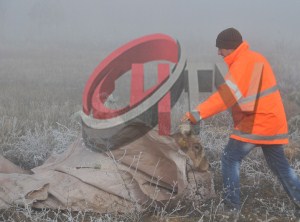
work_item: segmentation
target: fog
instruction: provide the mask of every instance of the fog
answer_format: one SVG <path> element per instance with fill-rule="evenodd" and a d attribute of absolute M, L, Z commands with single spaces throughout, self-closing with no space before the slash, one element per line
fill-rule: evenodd
<path fill-rule="evenodd" d="M 0 0 L 0 43 L 2 47 L 8 47 L 29 48 L 33 47 L 52 48 L 92 48 L 96 50 L 110 51 L 124 43 L 140 36 L 153 33 L 166 33 L 179 40 L 182 46 L 186 48 L 191 56 L 201 54 L 216 55 L 215 40 L 218 33 L 227 27 L 236 27 L 253 48 L 262 51 L 266 51 L 279 45 L 293 49 L 299 50 L 300 42 L 300 18 L 299 14 L 300 6 L 300 0 L 281 1 L 277 0 L 264 0 L 240 1 L 236 0 L 220 1 L 212 0 L 208 1 L 194 0 L 181 1 L 177 0 L 109 0 L 91 0 L 85 1 L 77 0 Z"/>

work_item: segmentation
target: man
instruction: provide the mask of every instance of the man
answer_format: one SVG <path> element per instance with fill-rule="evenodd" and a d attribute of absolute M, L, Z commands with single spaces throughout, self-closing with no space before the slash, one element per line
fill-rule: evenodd
<path fill-rule="evenodd" d="M 261 147 L 268 165 L 281 182 L 285 190 L 295 204 L 298 214 L 300 211 L 300 182 L 299 178 L 289 164 L 284 155 L 283 145 L 288 143 L 288 130 L 285 113 L 281 97 L 277 87 L 276 80 L 270 65 L 266 59 L 260 54 L 250 50 L 247 42 L 243 40 L 239 31 L 233 28 L 228 28 L 223 31 L 217 36 L 216 43 L 218 50 L 218 55 L 222 56 L 230 71 L 226 74 L 224 83 L 218 87 L 218 91 L 213 94 L 205 101 L 197 106 L 196 109 L 186 113 L 182 120 L 183 122 L 188 120 L 193 124 L 227 109 L 231 108 L 234 125 L 234 129 L 228 143 L 223 152 L 222 159 L 222 170 L 224 193 L 224 202 L 227 208 L 239 211 L 241 206 L 240 199 L 240 179 L 239 174 L 241 161 L 251 150 L 257 146 Z"/>

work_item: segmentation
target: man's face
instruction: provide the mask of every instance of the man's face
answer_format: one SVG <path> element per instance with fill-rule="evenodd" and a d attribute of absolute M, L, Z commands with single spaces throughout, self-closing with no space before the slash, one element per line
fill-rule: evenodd
<path fill-rule="evenodd" d="M 233 49 L 224 49 L 218 48 L 218 55 L 222 56 L 224 58 L 230 54 L 235 50 Z"/>

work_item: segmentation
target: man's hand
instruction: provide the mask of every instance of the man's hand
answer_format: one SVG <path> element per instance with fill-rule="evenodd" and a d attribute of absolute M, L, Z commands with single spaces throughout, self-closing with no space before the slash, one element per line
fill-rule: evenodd
<path fill-rule="evenodd" d="M 189 121 L 189 120 L 186 114 L 181 118 L 181 122 L 184 123 L 188 121 Z"/>
<path fill-rule="evenodd" d="M 181 118 L 181 122 L 183 123 L 188 121 L 193 124 L 196 124 L 197 122 L 193 115 L 189 112 L 185 112 L 187 113 Z"/>

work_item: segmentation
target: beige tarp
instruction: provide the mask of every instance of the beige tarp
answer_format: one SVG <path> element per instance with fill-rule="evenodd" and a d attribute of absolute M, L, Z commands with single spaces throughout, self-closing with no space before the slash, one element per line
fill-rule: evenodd
<path fill-rule="evenodd" d="M 21 205 L 28 204 L 36 208 L 58 208 L 62 209 L 69 208 L 73 210 L 90 210 L 100 212 L 125 212 L 137 207 L 147 207 L 152 204 L 163 204 L 167 202 L 175 203 L 179 200 L 192 199 L 196 201 L 202 201 L 215 195 L 211 175 L 206 166 L 202 167 L 203 150 L 180 149 L 178 144 L 185 142 L 180 138 L 159 136 L 155 130 L 151 130 L 141 137 L 115 150 L 103 153 L 97 152 L 87 148 L 82 138 L 77 140 L 62 154 L 58 156 L 51 156 L 42 166 L 32 169 L 32 174 L 28 174 L 2 157 L 0 167 L 0 208 L 7 208 L 12 205 L 17 204 Z"/>

